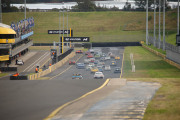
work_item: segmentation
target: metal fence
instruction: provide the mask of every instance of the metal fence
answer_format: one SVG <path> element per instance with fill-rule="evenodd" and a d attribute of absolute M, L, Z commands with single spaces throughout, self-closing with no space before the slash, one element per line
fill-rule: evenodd
<path fill-rule="evenodd" d="M 166 42 L 165 43 L 165 48 L 166 50 L 170 50 L 177 53 L 180 53 L 180 48 L 177 46 L 175 46 Z M 153 45 L 154 45 L 154 37 L 152 37 L 150 36 L 148 40 L 149 43 Z M 155 47 L 158 48 L 159 48 L 159 42 L 157 38 L 155 41 Z M 163 49 L 163 41 L 161 41 L 160 44 L 160 49 Z"/>

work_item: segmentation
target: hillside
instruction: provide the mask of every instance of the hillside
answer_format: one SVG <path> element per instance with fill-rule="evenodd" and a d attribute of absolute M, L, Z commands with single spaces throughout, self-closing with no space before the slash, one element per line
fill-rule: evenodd
<path fill-rule="evenodd" d="M 91 42 L 113 42 L 134 41 L 138 41 L 145 40 L 145 27 L 146 13 L 144 12 L 125 12 L 120 11 L 116 12 L 74 12 L 68 13 L 68 20 L 69 18 L 68 27 L 72 27 L 74 34 L 74 36 L 89 36 L 91 40 Z M 36 42 L 48 42 L 59 41 L 59 35 L 48 35 L 47 32 L 49 30 L 54 30 L 59 29 L 59 13 L 57 12 L 31 12 L 27 13 L 27 17 L 29 17 L 33 16 L 35 20 L 35 24 L 34 31 L 35 33 L 33 37 L 35 43 Z M 168 12 L 166 16 L 166 29 L 167 29 L 172 32 L 168 32 L 168 40 L 174 30 L 176 33 L 176 23 L 177 19 L 176 16 L 176 12 Z M 18 21 L 24 18 L 24 13 L 3 13 L 3 22 L 10 25 L 11 21 Z M 151 11 L 149 14 L 149 29 L 152 29 L 153 29 L 153 14 Z M 67 25 L 66 27 L 67 22 L 66 15 L 65 16 L 65 24 L 64 28 L 67 29 Z M 61 16 L 61 29 L 63 28 L 62 23 L 63 19 L 62 18 L 62 13 Z M 175 40 L 175 36 L 173 34 L 172 38 L 174 42 Z M 158 14 L 157 13 L 157 17 L 158 19 Z M 152 31 L 150 30 L 150 34 Z"/>

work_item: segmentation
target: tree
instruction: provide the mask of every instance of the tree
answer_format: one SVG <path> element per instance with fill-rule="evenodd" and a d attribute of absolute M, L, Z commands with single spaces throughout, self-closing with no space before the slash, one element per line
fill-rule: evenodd
<path fill-rule="evenodd" d="M 126 2 L 124 8 L 122 8 L 126 11 L 132 10 L 131 9 L 131 4 L 128 2 Z"/>
<path fill-rule="evenodd" d="M 139 9 L 144 9 L 146 6 L 146 0 L 135 0 L 135 5 L 138 6 Z M 154 0 L 148 0 L 148 7 L 150 7 L 154 2 Z"/>
<path fill-rule="evenodd" d="M 84 12 L 89 11 L 95 11 L 96 10 L 96 6 L 95 3 L 90 0 L 77 0 L 77 9 L 80 11 L 86 11 Z"/>

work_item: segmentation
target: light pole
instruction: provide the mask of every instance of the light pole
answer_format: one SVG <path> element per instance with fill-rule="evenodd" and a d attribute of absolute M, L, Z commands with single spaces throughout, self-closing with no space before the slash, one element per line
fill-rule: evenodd
<path fill-rule="evenodd" d="M 25 1 L 24 7 L 25 11 L 25 30 L 26 28 L 26 0 Z"/>
<path fill-rule="evenodd" d="M 179 35 L 179 0 L 178 0 L 178 4 L 177 8 L 178 12 L 176 13 L 178 13 L 177 20 L 177 35 Z"/>
<path fill-rule="evenodd" d="M 146 0 L 146 43 L 148 46 L 148 0 Z"/>
<path fill-rule="evenodd" d="M 159 0 L 159 44 L 158 48 L 160 49 L 161 45 L 161 0 Z"/>
<path fill-rule="evenodd" d="M 61 46 L 61 32 L 60 34 L 61 30 L 61 11 L 59 9 L 59 55 L 61 52 L 61 48 L 60 50 Z"/>
<path fill-rule="evenodd" d="M 0 23 L 2 23 L 2 7 L 1 0 L 0 1 Z"/>
<path fill-rule="evenodd" d="M 154 0 L 154 46 L 156 46 L 156 0 Z"/>
<path fill-rule="evenodd" d="M 165 1 L 167 0 L 163 0 L 163 50 L 165 50 Z"/>

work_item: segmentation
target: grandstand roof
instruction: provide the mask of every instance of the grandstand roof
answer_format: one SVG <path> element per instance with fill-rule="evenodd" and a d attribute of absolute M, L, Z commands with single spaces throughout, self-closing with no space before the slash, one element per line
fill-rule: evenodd
<path fill-rule="evenodd" d="M 12 29 L 10 28 L 0 27 L 0 34 L 16 34 L 16 32 Z"/>
<path fill-rule="evenodd" d="M 0 27 L 8 28 L 12 28 L 10 26 L 2 23 L 0 23 Z"/>

